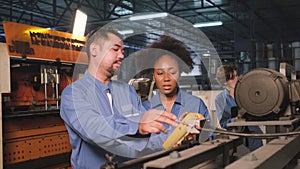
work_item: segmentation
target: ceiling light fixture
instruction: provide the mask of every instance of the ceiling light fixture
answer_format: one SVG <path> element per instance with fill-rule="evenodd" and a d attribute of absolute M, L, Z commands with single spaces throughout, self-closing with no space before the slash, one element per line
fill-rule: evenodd
<path fill-rule="evenodd" d="M 208 22 L 196 23 L 192 26 L 197 28 L 202 27 L 206 27 L 215 26 L 219 26 L 223 24 L 223 22 L 221 21 L 212 21 Z"/>
<path fill-rule="evenodd" d="M 129 29 L 125 30 L 120 30 L 117 32 L 123 35 L 127 34 L 131 34 L 135 32 L 133 31 L 135 30 Z"/>
<path fill-rule="evenodd" d="M 133 16 L 129 17 L 129 19 L 130 21 L 141 20 L 151 19 L 156 18 L 160 18 L 165 17 L 169 14 L 164 12 L 162 13 L 158 13 L 142 15 Z"/>
<path fill-rule="evenodd" d="M 83 12 L 77 9 L 76 11 L 74 23 L 73 27 L 73 31 L 72 33 L 76 35 L 83 36 L 84 36 L 86 26 L 87 18 L 87 14 L 86 14 Z"/>

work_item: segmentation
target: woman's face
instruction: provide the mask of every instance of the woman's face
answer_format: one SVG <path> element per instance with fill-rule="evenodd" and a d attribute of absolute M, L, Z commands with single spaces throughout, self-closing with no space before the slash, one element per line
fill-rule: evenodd
<path fill-rule="evenodd" d="M 154 68 L 153 79 L 155 80 L 157 88 L 164 94 L 167 95 L 173 95 L 177 93 L 177 82 L 180 76 L 179 67 L 177 61 L 170 56 L 168 55 L 162 55 L 155 63 Z"/>

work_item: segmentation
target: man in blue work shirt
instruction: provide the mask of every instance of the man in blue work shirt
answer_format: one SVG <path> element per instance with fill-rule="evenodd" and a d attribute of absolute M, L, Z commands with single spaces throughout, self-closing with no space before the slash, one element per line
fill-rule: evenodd
<path fill-rule="evenodd" d="M 73 169 L 98 169 L 108 160 L 104 157 L 106 153 L 112 153 L 117 155 L 116 161 L 121 162 L 129 158 L 133 158 L 141 155 L 149 140 L 146 134 L 165 132 L 167 131 L 162 122 L 171 125 L 175 125 L 176 116 L 163 111 L 155 110 L 146 111 L 143 107 L 140 98 L 136 93 L 133 87 L 127 84 L 110 80 L 114 73 L 120 66 L 124 57 L 124 46 L 121 35 L 111 28 L 104 27 L 89 36 L 86 44 L 86 48 L 89 59 L 89 66 L 83 77 L 73 83 L 64 89 L 61 98 L 61 116 L 65 123 L 70 137 L 70 141 L 72 146 L 71 162 Z"/>

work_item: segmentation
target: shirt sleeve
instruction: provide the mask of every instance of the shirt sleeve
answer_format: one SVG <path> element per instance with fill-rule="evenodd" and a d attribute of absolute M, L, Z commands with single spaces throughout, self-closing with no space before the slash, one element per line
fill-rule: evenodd
<path fill-rule="evenodd" d="M 231 118 L 231 114 L 229 115 L 227 114 L 231 112 L 225 112 L 226 99 L 224 95 L 224 93 L 220 93 L 220 94 L 216 96 L 215 102 L 216 110 L 218 121 L 219 122 L 221 127 L 223 128 L 227 128 L 227 124 L 234 121 L 234 118 Z"/>
<path fill-rule="evenodd" d="M 220 121 L 221 120 L 224 108 L 224 104 L 221 104 L 222 101 L 220 101 L 220 97 L 221 99 L 220 95 L 218 95 L 215 100 L 215 105 L 216 107 L 217 119 L 219 123 Z M 221 127 L 222 127 L 222 126 L 220 123 Z"/>
<path fill-rule="evenodd" d="M 200 104 L 199 113 L 203 115 L 204 117 L 205 118 L 209 120 L 210 120 L 210 117 L 209 112 L 207 108 L 207 107 L 203 101 L 203 100 L 200 99 Z"/>

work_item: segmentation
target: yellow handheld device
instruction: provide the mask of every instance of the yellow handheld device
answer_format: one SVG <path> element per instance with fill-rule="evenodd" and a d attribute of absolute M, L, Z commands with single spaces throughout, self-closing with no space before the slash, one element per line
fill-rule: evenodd
<path fill-rule="evenodd" d="M 174 145 L 181 141 L 190 133 L 198 133 L 200 132 L 193 127 L 196 125 L 200 125 L 200 121 L 205 119 L 202 114 L 191 112 L 187 112 L 183 114 L 183 118 L 175 129 L 163 144 L 163 148 L 167 150 L 167 149 L 171 149 Z"/>

